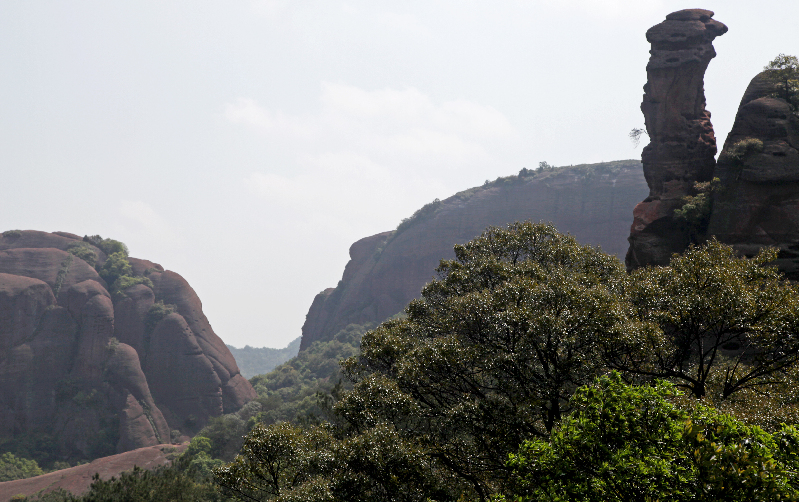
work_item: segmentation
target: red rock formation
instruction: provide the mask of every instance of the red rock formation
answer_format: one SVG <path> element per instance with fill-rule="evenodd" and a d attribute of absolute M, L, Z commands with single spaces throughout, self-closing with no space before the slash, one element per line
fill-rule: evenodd
<path fill-rule="evenodd" d="M 628 269 L 650 264 L 667 265 L 673 252 L 682 252 L 690 242 L 689 232 L 674 219 L 674 211 L 683 205 L 683 197 L 696 194 L 693 183 L 711 180 L 715 164 L 716 143 L 709 112 L 705 108 L 703 78 L 709 62 L 716 55 L 712 43 L 715 38 L 727 32 L 727 26 L 712 19 L 713 12 L 700 9 L 688 9 L 669 14 L 665 21 L 649 29 L 645 35 L 652 46 L 647 67 L 647 82 L 641 107 L 650 141 L 642 153 L 644 172 L 650 191 L 649 196 L 634 208 L 634 218 L 629 237 L 630 246 L 626 258 Z"/>
<path fill-rule="evenodd" d="M 143 284 L 132 286 L 113 298 L 105 282 L 91 265 L 66 251 L 78 244 L 94 249 L 101 264 L 105 259 L 103 252 L 71 233 L 7 232 L 0 237 L 0 440 L 37 434 L 52 437 L 62 457 L 73 459 L 94 457 L 121 451 L 170 441 L 170 428 L 192 432 L 214 416 L 234 411 L 256 396 L 248 381 L 240 375 L 234 359 L 205 318 L 199 298 L 183 278 L 149 261 L 129 258 L 135 275 L 149 277 L 155 285 L 152 289 Z M 156 298 L 175 305 L 175 313 L 147 322 Z"/>
<path fill-rule="evenodd" d="M 440 260 L 454 258 L 453 246 L 473 239 L 491 225 L 497 226 L 520 220 L 551 221 L 560 231 L 572 233 L 581 243 L 599 245 L 607 252 L 622 256 L 625 250 L 625 239 L 628 234 L 629 210 L 646 194 L 646 185 L 638 161 L 621 161 L 613 163 L 566 168 L 525 177 L 512 176 L 481 187 L 471 189 L 429 206 L 394 232 L 386 232 L 362 239 L 353 244 L 350 249 L 351 258 L 337 287 L 328 289 L 317 295 L 307 315 L 300 350 L 304 350 L 316 340 L 328 340 L 348 324 L 380 323 L 387 318 L 402 311 L 409 301 L 419 295 L 421 288 L 435 276 L 435 270 Z"/>
<path fill-rule="evenodd" d="M 777 264 L 792 280 L 799 280 L 799 115 L 785 100 L 774 96 L 779 94 L 776 86 L 766 78 L 766 73 L 761 73 L 752 80 L 741 101 L 732 130 L 726 140 L 714 175 L 721 179 L 721 189 L 715 192 L 708 233 L 729 244 L 745 255 L 754 255 L 762 246 L 774 246 L 781 249 Z"/>

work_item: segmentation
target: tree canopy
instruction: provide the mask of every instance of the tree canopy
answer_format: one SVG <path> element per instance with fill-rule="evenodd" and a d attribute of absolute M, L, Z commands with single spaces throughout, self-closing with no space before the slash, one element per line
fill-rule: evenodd
<path fill-rule="evenodd" d="M 777 97 L 784 99 L 795 109 L 799 106 L 799 59 L 795 56 L 783 54 L 779 54 L 774 60 L 770 61 L 768 65 L 764 68 L 767 78 L 778 86 L 779 89 Z"/>
<path fill-rule="evenodd" d="M 661 485 L 711 483 L 697 464 L 679 463 L 687 440 L 712 458 L 711 444 L 743 450 L 737 439 L 752 438 L 769 444 L 759 454 L 766 463 L 776 453 L 761 429 L 733 427 L 740 434 L 702 444 L 694 430 L 683 431 L 687 419 L 704 425 L 726 423 L 716 411 L 663 407 L 666 399 L 681 399 L 670 385 L 685 389 L 690 397 L 714 403 L 757 389 L 762 393 L 789 379 L 799 352 L 796 336 L 799 319 L 797 290 L 769 265 L 777 251 L 765 250 L 752 259 L 737 257 L 732 249 L 713 240 L 674 258 L 669 267 L 647 267 L 628 275 L 618 259 L 557 232 L 551 225 L 526 222 L 490 229 L 471 242 L 455 248 L 455 259 L 442 261 L 437 276 L 405 310 L 405 315 L 388 321 L 363 335 L 359 353 L 341 364 L 350 385 L 325 398 L 326 420 L 256 426 L 248 436 L 236 460 L 215 472 L 228 493 L 243 500 L 358 501 L 486 500 L 496 494 L 534 496 L 518 479 L 538 479 L 528 464 L 508 464 L 509 455 L 521 451 L 519 458 L 557 460 L 553 449 L 572 440 L 569 426 L 598 418 L 586 415 L 593 391 L 584 386 L 595 382 L 623 396 L 610 400 L 621 404 L 602 413 L 602 435 L 589 440 L 598 445 L 617 436 L 620 451 L 648 450 L 647 441 L 659 442 L 657 427 L 671 446 L 659 456 L 634 457 L 640 465 L 629 467 L 630 488 L 636 479 L 656 474 Z M 586 462 L 620 461 L 605 450 L 588 448 L 580 453 Z M 735 453 L 723 469 L 750 469 L 749 460 Z M 638 412 L 654 413 L 634 431 Z M 647 386 L 634 391 L 622 386 L 621 379 Z M 712 437 L 713 429 L 702 429 L 703 437 Z M 673 452 L 678 463 L 665 465 Z"/>
<path fill-rule="evenodd" d="M 577 411 L 566 418 L 549 439 L 524 442 L 518 454 L 511 455 L 510 463 L 518 476 L 514 492 L 525 502 L 542 501 L 698 501 L 759 501 L 796 500 L 799 496 L 799 433 L 793 426 L 783 426 L 772 434 L 701 405 L 684 410 L 669 400 L 680 394 L 673 385 L 660 381 L 651 386 L 634 387 L 624 383 L 617 372 L 600 378 L 592 385 L 581 388 L 571 399 Z"/>

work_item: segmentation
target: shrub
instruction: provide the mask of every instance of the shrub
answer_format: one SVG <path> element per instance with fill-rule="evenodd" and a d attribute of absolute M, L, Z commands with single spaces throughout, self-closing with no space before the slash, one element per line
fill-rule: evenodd
<path fill-rule="evenodd" d="M 81 259 L 94 268 L 97 262 L 97 252 L 87 244 L 83 242 L 79 242 L 73 244 L 68 247 L 67 252 Z"/>
<path fill-rule="evenodd" d="M 165 304 L 161 299 L 152 305 L 148 311 L 145 318 L 145 332 L 150 334 L 154 330 L 156 325 L 164 318 L 172 313 L 177 312 L 177 306 L 172 304 Z"/>
<path fill-rule="evenodd" d="M 398 235 L 417 222 L 422 220 L 427 217 L 433 215 L 438 210 L 442 203 L 437 197 L 435 200 L 425 205 L 413 213 L 411 217 L 403 219 L 395 231 L 392 237 Z"/>
<path fill-rule="evenodd" d="M 712 192 L 716 191 L 720 185 L 720 178 L 715 178 L 710 182 L 695 182 L 694 189 L 697 193 L 696 195 L 683 197 L 683 205 L 674 211 L 674 218 L 685 225 L 689 232 L 692 242 L 696 243 L 701 234 L 706 230 L 710 217 L 712 209 L 712 200 L 711 196 Z"/>
<path fill-rule="evenodd" d="M 5 452 L 0 458 L 0 482 L 22 479 L 40 475 L 45 472 L 40 468 L 35 460 L 30 460 L 25 458 L 17 457 L 9 452 Z"/>
<path fill-rule="evenodd" d="M 104 239 L 99 235 L 95 235 L 91 236 L 84 236 L 83 240 L 101 249 L 107 256 L 116 253 L 123 253 L 126 257 L 129 255 L 129 251 L 126 245 L 119 241 L 112 239 Z"/>
<path fill-rule="evenodd" d="M 111 254 L 103 265 L 98 274 L 109 284 L 112 284 L 119 278 L 123 276 L 130 276 L 132 273 L 132 268 L 127 259 L 127 255 L 122 252 L 116 252 Z"/>
<path fill-rule="evenodd" d="M 154 288 L 152 281 L 148 277 L 143 277 L 124 275 L 115 280 L 111 287 L 111 294 L 115 296 L 124 296 L 124 290 L 138 284 L 143 284 L 152 289 Z"/>
<path fill-rule="evenodd" d="M 762 152 L 764 148 L 764 144 L 760 139 L 752 138 L 746 138 L 733 144 L 729 151 L 725 152 L 725 156 L 734 163 L 741 165 L 743 164 L 746 158 L 752 154 Z"/>

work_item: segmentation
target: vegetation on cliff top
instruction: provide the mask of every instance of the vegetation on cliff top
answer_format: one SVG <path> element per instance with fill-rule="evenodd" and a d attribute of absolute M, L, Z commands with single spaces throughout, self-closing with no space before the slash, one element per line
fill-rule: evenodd
<path fill-rule="evenodd" d="M 776 85 L 778 89 L 774 96 L 783 99 L 790 104 L 795 112 L 799 107 L 799 60 L 796 56 L 780 54 L 764 68 L 767 78 Z"/>

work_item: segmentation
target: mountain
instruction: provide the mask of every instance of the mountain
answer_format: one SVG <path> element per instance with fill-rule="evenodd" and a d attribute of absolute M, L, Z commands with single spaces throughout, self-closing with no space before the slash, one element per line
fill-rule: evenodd
<path fill-rule="evenodd" d="M 71 233 L 10 230 L 0 235 L 0 443 L 2 449 L 44 462 L 84 460 L 172 441 L 173 437 L 197 432 L 210 418 L 239 409 L 256 395 L 248 381 L 241 375 L 232 354 L 214 332 L 203 312 L 201 301 L 186 280 L 156 263 L 128 256 L 124 244 L 97 236 L 83 238 Z"/>
<path fill-rule="evenodd" d="M 648 192 L 640 161 L 634 160 L 620 161 L 555 168 L 547 167 L 534 171 L 523 169 L 519 174 L 498 179 L 426 205 L 392 231 L 380 233 L 357 241 L 350 248 L 350 259 L 337 286 L 325 290 L 316 296 L 309 310 L 302 331 L 301 352 L 317 341 L 327 341 L 348 325 L 377 324 L 401 311 L 435 275 L 435 270 L 440 260 L 454 258 L 453 245 L 464 243 L 479 235 L 489 226 L 501 226 L 517 220 L 551 221 L 560 231 L 571 233 L 582 243 L 601 246 L 604 251 L 623 257 L 627 247 L 631 210 Z"/>
<path fill-rule="evenodd" d="M 234 357 L 238 365 L 242 376 L 248 378 L 269 372 L 279 365 L 296 356 L 299 350 L 301 337 L 294 339 L 287 347 L 281 349 L 273 348 L 255 348 L 248 345 L 243 348 L 237 348 L 227 344 L 227 346 L 231 353 Z"/>

